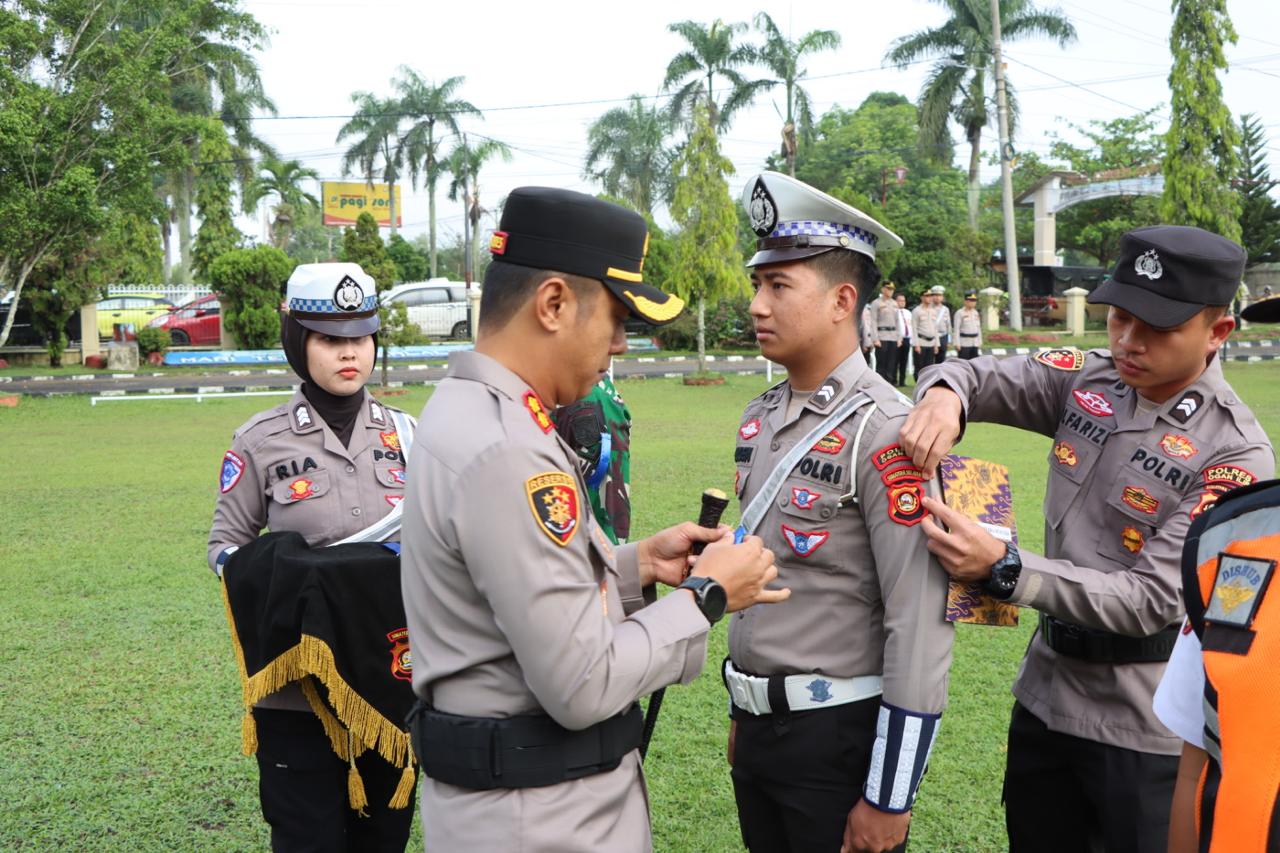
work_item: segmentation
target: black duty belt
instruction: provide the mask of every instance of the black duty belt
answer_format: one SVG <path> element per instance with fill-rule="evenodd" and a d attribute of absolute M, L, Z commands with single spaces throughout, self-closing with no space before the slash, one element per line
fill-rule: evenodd
<path fill-rule="evenodd" d="M 1039 625 L 1047 645 L 1060 654 L 1094 663 L 1132 663 L 1168 661 L 1180 629 L 1176 624 L 1148 637 L 1133 637 L 1090 628 L 1041 614 Z"/>
<path fill-rule="evenodd" d="M 565 728 L 546 715 L 524 715 L 501 719 L 458 716 L 440 712 L 419 700 L 408 716 L 413 748 L 426 776 L 445 783 L 475 790 L 540 787 L 614 770 L 626 754 L 639 747 L 644 717 L 636 702 L 620 714 L 577 732 Z"/>
<path fill-rule="evenodd" d="M 979 333 L 965 333 L 961 332 L 958 337 L 965 338 L 974 338 L 979 337 Z"/>
<path fill-rule="evenodd" d="M 933 344 L 937 342 L 937 336 L 933 337 L 921 337 L 917 338 L 918 343 Z"/>
<path fill-rule="evenodd" d="M 877 329 L 881 331 L 892 331 L 896 330 L 896 326 L 878 326 Z"/>

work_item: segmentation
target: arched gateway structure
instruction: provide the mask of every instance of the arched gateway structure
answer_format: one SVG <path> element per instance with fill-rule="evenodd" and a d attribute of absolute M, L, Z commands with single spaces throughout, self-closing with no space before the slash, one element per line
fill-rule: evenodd
<path fill-rule="evenodd" d="M 1102 173 L 1091 179 L 1079 173 L 1070 171 L 1052 171 L 1016 199 L 1015 203 L 1020 206 L 1032 206 L 1034 213 L 1034 244 L 1033 265 L 1038 266 L 1057 266 L 1061 264 L 1056 254 L 1056 213 L 1080 203 L 1097 199 L 1120 196 L 1158 196 L 1163 193 L 1164 179 L 1154 166 L 1143 170 L 1127 170 Z"/>

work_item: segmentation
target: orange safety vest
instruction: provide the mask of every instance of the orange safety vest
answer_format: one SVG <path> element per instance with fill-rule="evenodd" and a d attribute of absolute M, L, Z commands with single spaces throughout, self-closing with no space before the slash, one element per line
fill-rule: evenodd
<path fill-rule="evenodd" d="M 1188 615 L 1202 643 L 1205 674 L 1205 747 L 1209 757 L 1198 785 L 1196 819 L 1202 853 L 1280 853 L 1280 579 L 1280 480 L 1271 480 L 1230 492 L 1199 517 L 1189 530 L 1183 554 L 1184 589 Z"/>

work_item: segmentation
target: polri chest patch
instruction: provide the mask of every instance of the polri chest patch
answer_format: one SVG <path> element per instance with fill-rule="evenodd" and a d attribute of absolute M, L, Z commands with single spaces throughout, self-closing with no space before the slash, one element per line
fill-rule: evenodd
<path fill-rule="evenodd" d="M 1276 564 L 1273 560 L 1235 555 L 1224 552 L 1219 555 L 1218 566 L 1205 614 L 1205 621 L 1232 627 L 1249 629 L 1271 580 Z"/>
<path fill-rule="evenodd" d="M 574 477 L 558 470 L 539 474 L 529 478 L 525 485 L 529 504 L 538 528 L 559 547 L 566 547 L 576 534 L 580 517 L 580 501 Z"/>

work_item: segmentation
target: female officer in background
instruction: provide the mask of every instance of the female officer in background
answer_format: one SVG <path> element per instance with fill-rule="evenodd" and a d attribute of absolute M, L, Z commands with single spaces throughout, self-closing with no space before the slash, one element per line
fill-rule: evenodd
<path fill-rule="evenodd" d="M 289 280 L 281 328 L 284 353 L 303 383 L 288 402 L 255 415 L 238 430 L 224 458 L 208 551 L 209 564 L 219 574 L 232 551 L 256 539 L 263 530 L 300 532 L 311 547 L 328 545 L 364 530 L 392 511 L 404 494 L 404 459 L 394 419 L 407 416 L 384 407 L 364 389 L 374 365 L 379 322 L 375 282 L 354 262 L 298 265 Z M 261 809 L 271 828 L 273 850 L 403 851 L 415 809 L 387 807 L 402 773 L 370 749 L 354 760 L 369 800 L 364 815 L 348 806 L 348 765 L 332 751 L 329 739 L 296 680 L 258 702 L 252 713 L 257 732 Z"/>

